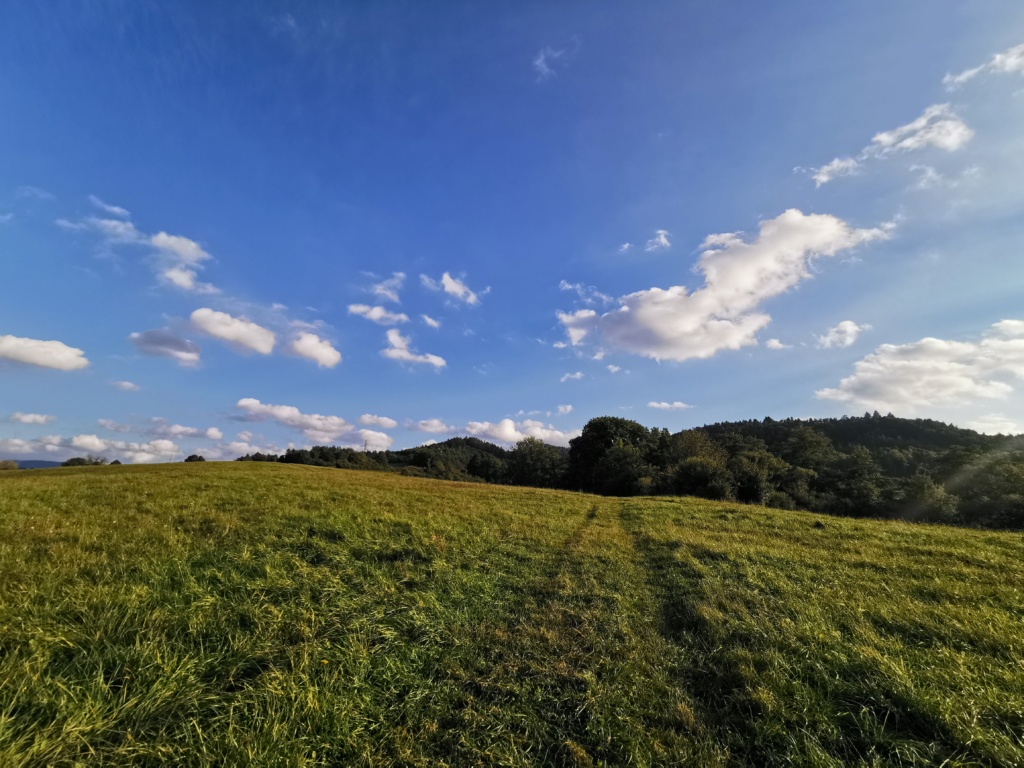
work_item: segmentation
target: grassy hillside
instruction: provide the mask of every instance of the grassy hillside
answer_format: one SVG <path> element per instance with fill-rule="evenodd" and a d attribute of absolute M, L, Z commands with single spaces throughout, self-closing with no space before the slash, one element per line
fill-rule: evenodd
<path fill-rule="evenodd" d="M 1024 542 L 1021 535 L 837 518 L 694 500 L 610 499 L 562 492 L 463 484 L 280 464 L 212 463 L 147 467 L 94 467 L 0 474 L 0 765 L 652 765 L 1024 765 Z"/>

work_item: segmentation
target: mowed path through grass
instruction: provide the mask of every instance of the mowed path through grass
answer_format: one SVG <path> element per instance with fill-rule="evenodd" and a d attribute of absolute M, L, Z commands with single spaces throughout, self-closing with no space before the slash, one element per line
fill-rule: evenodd
<path fill-rule="evenodd" d="M 833 518 L 686 499 L 609 499 L 562 492 L 463 484 L 279 464 L 212 463 L 0 472 L 0 766 L 143 765 L 376 766 L 401 765 L 1024 765 L 1024 542 L 1020 535 Z"/>

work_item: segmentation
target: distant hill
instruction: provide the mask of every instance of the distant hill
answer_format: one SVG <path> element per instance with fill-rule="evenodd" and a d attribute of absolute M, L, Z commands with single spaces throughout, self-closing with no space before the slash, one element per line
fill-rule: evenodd
<path fill-rule="evenodd" d="M 692 496 L 857 517 L 875 517 L 950 523 L 974 527 L 1024 529 L 1024 436 L 989 436 L 929 419 L 907 419 L 875 413 L 862 416 L 825 419 L 766 419 L 711 424 L 677 433 L 617 417 L 593 417 L 567 450 L 528 440 L 509 451 L 476 438 L 453 438 L 440 443 L 400 451 L 362 452 L 349 448 L 321 446 L 306 450 L 292 449 L 282 456 L 252 454 L 241 459 L 356 469 L 384 470 L 412 476 L 585 491 L 614 496 L 680 495 Z"/>
<path fill-rule="evenodd" d="M 61 466 L 61 462 L 35 460 L 17 461 L 16 459 L 19 469 L 41 469 L 57 467 Z"/>

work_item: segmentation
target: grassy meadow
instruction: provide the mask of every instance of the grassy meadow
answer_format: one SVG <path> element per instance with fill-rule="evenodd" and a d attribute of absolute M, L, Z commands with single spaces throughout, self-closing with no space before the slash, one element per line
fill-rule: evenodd
<path fill-rule="evenodd" d="M 840 518 L 689 499 L 622 499 L 268 463 L 207 463 L 0 472 L 0 766 L 445 766 L 507 765 L 1024 766 L 1024 536 L 1017 534 Z"/>

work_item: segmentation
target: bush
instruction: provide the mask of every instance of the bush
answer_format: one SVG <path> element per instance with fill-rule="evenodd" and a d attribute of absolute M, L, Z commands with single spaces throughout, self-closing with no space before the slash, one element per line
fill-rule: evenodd
<path fill-rule="evenodd" d="M 196 462 L 205 462 L 205 459 L 202 455 L 192 454 L 187 457 L 184 461 L 185 463 Z"/>
<path fill-rule="evenodd" d="M 16 470 L 20 468 L 17 462 L 10 460 L 0 461 L 0 470 Z"/>

